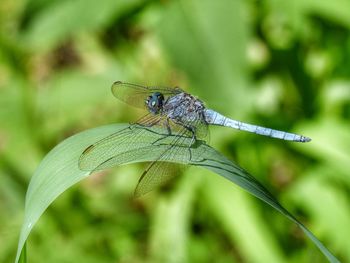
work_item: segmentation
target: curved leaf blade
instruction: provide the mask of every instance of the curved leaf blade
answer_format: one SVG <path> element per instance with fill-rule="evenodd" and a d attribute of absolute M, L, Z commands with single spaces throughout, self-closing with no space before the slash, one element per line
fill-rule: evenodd
<path fill-rule="evenodd" d="M 18 262 L 20 254 L 29 235 L 34 225 L 46 209 L 60 194 L 73 185 L 90 175 L 90 171 L 81 171 L 78 166 L 79 159 L 81 154 L 88 146 L 105 137 L 121 129 L 127 128 L 128 124 L 113 124 L 92 129 L 82 132 L 71 137 L 62 142 L 53 149 L 43 160 L 34 174 L 29 185 L 26 197 L 24 222 L 22 226 L 17 250 L 16 263 Z M 290 220 L 298 225 L 303 231 L 327 258 L 331 262 L 339 262 L 335 256 L 300 222 L 281 205 L 264 186 L 259 183 L 256 179 L 244 170 L 223 156 L 213 148 L 200 141 L 197 146 L 191 149 L 192 153 L 192 158 L 189 164 L 195 166 L 205 168 L 222 176 L 232 182 L 238 185 L 253 195 L 270 205 Z M 152 140 L 143 142 L 133 141 L 130 135 L 129 144 L 135 144 L 132 148 L 124 152 L 122 150 L 118 156 L 120 165 L 130 163 L 152 161 L 157 159 L 160 148 L 165 147 L 171 142 L 172 138 L 167 138 L 163 140 L 161 145 L 152 144 L 155 134 L 156 133 L 152 132 Z M 182 157 L 173 156 L 170 162 L 174 162 L 181 163 Z M 163 138 L 162 134 L 158 134 L 159 138 Z"/>
<path fill-rule="evenodd" d="M 93 129 L 88 130 L 75 135 L 63 141 L 48 153 L 36 170 L 31 180 L 26 194 L 24 219 L 21 230 L 18 245 L 17 253 L 15 262 L 18 262 L 21 251 L 33 227 L 47 207 L 64 191 L 90 174 L 90 172 L 82 171 L 78 168 L 78 160 L 81 153 L 92 143 L 107 136 L 117 130 L 126 127 L 126 125 L 109 125 Z"/>

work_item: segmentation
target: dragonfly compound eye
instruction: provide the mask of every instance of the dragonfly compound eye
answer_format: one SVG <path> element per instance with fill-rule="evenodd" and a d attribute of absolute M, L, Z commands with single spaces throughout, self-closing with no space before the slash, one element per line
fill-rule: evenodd
<path fill-rule="evenodd" d="M 154 114 L 158 114 L 162 108 L 163 107 L 163 103 L 164 97 L 161 93 L 157 92 L 156 92 L 149 96 L 149 97 L 146 101 L 146 103 L 150 112 Z"/>

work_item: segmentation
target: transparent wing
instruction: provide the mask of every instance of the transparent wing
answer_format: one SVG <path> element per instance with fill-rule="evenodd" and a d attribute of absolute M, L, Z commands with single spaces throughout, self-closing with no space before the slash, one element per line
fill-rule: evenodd
<path fill-rule="evenodd" d="M 165 138 L 169 137 L 169 131 L 167 127 L 167 121 L 165 116 L 148 114 L 135 123 L 126 128 L 119 131 L 87 147 L 79 158 L 79 169 L 86 171 L 92 171 L 106 169 L 117 165 L 121 163 L 121 160 L 131 160 L 136 159 L 136 154 L 138 157 L 149 154 L 156 155 L 153 145 L 162 142 Z M 166 146 L 162 145 L 159 149 L 159 155 L 161 154 L 162 150 Z M 173 126 L 173 127 L 175 131 L 175 126 Z M 181 129 L 177 127 L 178 130 Z"/>
<path fill-rule="evenodd" d="M 183 91 L 179 88 L 157 87 L 148 87 L 140 85 L 122 82 L 117 80 L 112 86 L 111 90 L 114 96 L 120 100 L 126 103 L 136 107 L 144 109 L 145 107 L 145 101 L 148 96 L 155 92 L 160 92 L 165 96 L 169 96 L 177 94 Z"/>
<path fill-rule="evenodd" d="M 193 134 L 188 129 L 183 126 L 173 124 L 171 129 L 172 131 L 177 130 L 175 134 L 172 135 L 173 139 L 167 146 L 167 147 L 160 155 L 158 159 L 149 165 L 140 178 L 134 193 L 136 197 L 143 195 L 164 184 L 170 180 L 180 172 L 184 167 L 187 164 L 192 160 L 200 157 L 202 153 L 196 149 L 196 156 L 193 156 L 193 152 L 192 149 L 197 147 L 197 141 L 194 141 Z M 196 133 L 196 137 L 201 136 L 206 137 L 208 133 L 207 125 L 201 120 L 192 120 L 192 123 L 185 124 L 196 128 L 196 131 L 201 132 L 201 134 Z M 159 142 L 161 146 L 161 141 L 159 141 Z M 178 163 L 174 163 L 175 160 Z M 184 165 L 179 165 L 180 163 Z"/>
<path fill-rule="evenodd" d="M 112 167 L 122 163 L 126 163 L 131 162 L 136 159 L 140 159 L 146 156 L 158 156 L 155 161 L 151 163 L 142 175 L 135 190 L 135 196 L 139 196 L 148 193 L 156 187 L 162 185 L 167 182 L 177 174 L 175 167 L 180 165 L 174 163 L 188 164 L 193 157 L 192 152 L 192 148 L 196 148 L 197 141 L 195 141 L 193 135 L 186 127 L 173 123 L 168 134 L 169 130 L 163 127 L 168 127 L 166 118 L 149 114 L 144 117 L 134 124 L 105 138 L 90 146 L 83 152 L 79 160 L 79 166 L 81 170 L 95 171 Z M 197 120 L 190 124 L 194 127 L 201 127 L 200 120 Z M 201 154 L 197 149 L 195 158 L 200 158 Z"/>
<path fill-rule="evenodd" d="M 172 179 L 181 173 L 185 166 L 169 162 L 158 161 L 156 162 L 152 162 L 144 172 L 139 180 L 134 192 L 134 197 L 139 197 L 146 194 L 167 183 Z"/>
<path fill-rule="evenodd" d="M 191 142 L 192 138 L 187 136 L 187 131 L 183 130 L 183 133 L 175 135 L 173 141 L 163 152 L 156 161 L 152 162 L 146 169 L 141 176 L 137 185 L 134 192 L 135 198 L 145 194 L 166 183 L 178 174 L 184 167 L 178 164 L 188 164 L 191 159 Z M 171 161 L 173 161 L 179 162 L 177 164 Z"/>
<path fill-rule="evenodd" d="M 194 122 L 195 126 L 195 131 L 197 139 L 205 140 L 208 141 L 209 139 L 209 130 L 208 125 L 203 118 Z"/>
<path fill-rule="evenodd" d="M 163 121 L 161 116 L 157 115 L 157 116 L 148 114 L 139 120 L 137 124 L 132 124 L 128 127 L 117 132 L 93 144 L 86 148 L 80 157 L 79 162 L 79 169 L 86 171 L 90 171 L 99 170 L 111 167 L 118 164 L 118 159 L 115 157 L 123 153 L 132 151 L 135 147 L 141 147 L 149 145 L 159 137 L 159 134 L 152 134 L 143 127 L 151 127 L 155 125 L 159 125 Z M 130 143 L 131 140 L 134 143 Z"/>

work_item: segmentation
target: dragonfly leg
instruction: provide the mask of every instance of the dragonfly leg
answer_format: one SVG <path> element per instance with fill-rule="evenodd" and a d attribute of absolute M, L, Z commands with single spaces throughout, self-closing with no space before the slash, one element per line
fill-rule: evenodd
<path fill-rule="evenodd" d="M 164 123 L 165 126 L 167 130 L 167 134 L 165 134 L 160 138 L 153 142 L 152 145 L 153 145 L 166 138 L 169 136 L 172 136 L 171 128 L 170 127 L 169 120 L 167 117 Z"/>
<path fill-rule="evenodd" d="M 169 122 L 169 120 L 167 117 L 165 124 L 166 127 L 168 132 L 168 135 L 171 136 L 171 130 Z"/>
<path fill-rule="evenodd" d="M 142 127 L 148 127 L 148 128 L 152 127 L 156 125 L 160 122 L 160 118 L 159 120 L 157 120 L 151 123 L 135 123 L 138 125 Z"/>
<path fill-rule="evenodd" d="M 184 126 L 190 133 L 191 131 L 192 136 L 191 140 L 188 146 L 189 156 L 190 156 L 190 160 L 192 160 L 192 156 L 191 147 L 196 141 L 197 140 L 196 135 L 196 128 L 192 126 Z"/>

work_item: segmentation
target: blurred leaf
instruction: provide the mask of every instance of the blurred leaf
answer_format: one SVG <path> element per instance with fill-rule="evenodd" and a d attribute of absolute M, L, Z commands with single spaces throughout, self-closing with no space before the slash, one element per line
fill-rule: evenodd
<path fill-rule="evenodd" d="M 16 261 L 17 263 L 25 241 L 34 225 L 45 210 L 58 196 L 70 187 L 88 176 L 90 172 L 81 171 L 78 167 L 78 161 L 81 154 L 89 145 L 119 130 L 128 126 L 124 124 L 115 124 L 101 127 L 82 132 L 67 139 L 54 148 L 44 159 L 39 166 L 32 178 L 26 196 L 24 221 L 22 227 L 19 240 Z M 241 187 L 273 207 L 299 226 L 305 233 L 331 262 L 339 262 L 309 230 L 289 213 L 286 209 L 282 207 L 274 197 L 253 177 L 209 146 L 205 144 L 201 144 L 197 147 L 192 149 L 192 160 L 190 160 L 190 164 L 198 167 L 202 167 L 220 175 Z M 123 147 L 119 147 L 120 153 L 119 164 L 142 162 L 156 160 L 159 154 L 162 150 L 166 149 L 166 145 L 157 145 L 150 143 L 154 141 L 154 132 L 150 132 L 150 137 L 153 141 L 147 141 L 147 135 L 144 142 L 136 142 L 130 139 L 131 148 L 127 152 L 123 152 Z M 181 162 L 181 156 L 175 156 L 170 162 Z M 173 138 L 166 138 L 164 144 L 169 143 Z M 158 138 L 164 138 L 160 133 Z"/>
<path fill-rule="evenodd" d="M 76 70 L 67 70 L 53 76 L 45 85 L 44 89 L 38 95 L 37 99 L 38 109 L 40 113 L 40 118 L 43 120 L 41 124 L 45 135 L 54 134 L 55 136 L 59 133 L 83 119 L 88 120 L 90 116 L 98 117 L 97 108 L 104 112 L 100 105 L 105 105 L 114 100 L 111 95 L 106 101 L 105 94 L 110 92 L 110 86 L 106 86 L 105 83 L 113 83 L 119 74 L 117 67 L 111 67 L 111 70 L 97 75 L 86 74 Z"/>
<path fill-rule="evenodd" d="M 161 198 L 157 201 L 157 205 L 152 224 L 151 241 L 151 262 L 187 262 L 187 250 L 188 246 L 189 230 L 191 222 L 191 214 L 193 210 L 195 192 L 195 188 L 198 182 L 199 176 L 195 177 L 187 173 L 181 179 L 179 187 L 173 192 L 171 196 L 167 198 Z"/>
<path fill-rule="evenodd" d="M 333 240 L 333 250 L 344 251 L 344 262 L 350 262 L 350 254 L 348 238 L 350 231 L 348 227 L 347 227 L 350 221 L 350 210 L 349 210 L 347 197 L 345 193 L 336 188 L 336 185 L 330 183 L 330 178 L 325 177 L 323 174 L 325 171 L 324 167 L 319 167 L 321 168 L 309 171 L 308 175 L 300 180 L 290 188 L 286 196 L 298 204 L 298 206 L 304 208 L 308 214 L 318 232 L 327 238 Z M 317 196 L 317 199 L 309 198 L 312 196 Z M 338 222 L 335 225 L 334 222 Z"/>
<path fill-rule="evenodd" d="M 248 36 L 247 27 L 248 22 L 244 14 L 247 10 L 244 1 L 234 1 L 226 0 L 218 2 L 206 0 L 204 1 L 175 1 L 169 4 L 165 10 L 162 10 L 162 18 L 156 29 L 159 33 L 159 37 L 163 44 L 165 50 L 170 57 L 175 66 L 180 70 L 185 72 L 199 95 L 204 99 L 210 99 L 210 106 L 222 111 L 232 111 L 235 109 L 238 116 L 242 116 L 248 107 L 251 93 L 247 86 L 246 44 Z M 230 109 L 229 105 L 236 106 Z"/>
<path fill-rule="evenodd" d="M 332 20 L 341 24 L 346 27 L 350 28 L 350 18 L 349 14 L 350 6 L 350 2 L 347 0 L 320 1 L 316 0 L 297 0 L 292 2 L 286 1 L 280 1 L 287 3 L 292 3 L 296 5 L 299 12 L 309 14 L 311 15 L 316 14 Z"/>
<path fill-rule="evenodd" d="M 322 106 L 322 116 L 330 118 L 333 118 L 333 116 L 343 116 L 344 107 L 350 102 L 350 81 L 343 79 L 335 79 L 328 82 L 323 89 L 318 98 Z"/>
<path fill-rule="evenodd" d="M 327 118 L 324 117 L 311 123 L 302 126 L 303 131 L 307 134 L 312 138 L 312 143 L 307 147 L 298 147 L 299 150 L 305 152 L 314 157 L 324 162 L 332 165 L 333 169 L 342 171 L 347 174 L 349 173 L 348 166 L 350 159 L 350 136 L 348 123 L 342 121 L 337 119 Z M 347 177 L 350 185 L 350 177 Z"/>
<path fill-rule="evenodd" d="M 278 240 L 274 239 L 269 228 L 266 224 L 267 219 L 264 220 L 259 214 L 250 197 L 241 191 L 231 188 L 233 187 L 220 178 L 217 178 L 211 175 L 206 178 L 203 191 L 206 203 L 214 215 L 217 219 L 219 224 L 229 236 L 232 243 L 240 252 L 240 257 L 242 257 L 244 262 L 266 262 L 275 263 L 286 262 L 286 258 L 284 257 L 280 247 L 278 245 Z"/>
<path fill-rule="evenodd" d="M 32 123 L 27 119 L 30 119 L 30 113 L 31 107 L 29 106 L 31 97 L 25 92 L 22 91 L 27 88 L 25 80 L 20 77 L 15 75 L 16 76 L 11 76 L 13 79 L 10 85 L 0 89 L 0 124 L 1 122 L 0 131 L 0 153 L 4 155 L 3 159 L 11 163 L 16 167 L 16 171 L 20 171 L 22 175 L 27 174 L 29 170 L 34 170 L 36 163 L 41 159 L 41 153 L 37 146 L 33 136 Z M 27 154 L 25 159 L 23 155 L 24 151 Z"/>
<path fill-rule="evenodd" d="M 112 19 L 115 19 L 120 16 L 128 10 L 137 7 L 144 0 L 118 0 L 120 1 L 108 0 L 95 1 L 93 0 L 75 0 L 73 1 L 65 0 L 55 2 L 46 8 L 38 15 L 37 15 L 26 33 L 24 41 L 28 45 L 33 48 L 46 50 L 51 48 L 68 37 L 71 37 L 78 32 L 90 30 L 96 30 L 110 23 Z"/>
<path fill-rule="evenodd" d="M 295 30 L 301 31 L 305 29 L 305 22 L 313 16 L 318 16 L 339 24 L 350 29 L 350 18 L 348 10 L 350 10 L 350 2 L 346 0 L 323 1 L 313 0 L 298 0 L 292 1 L 270 0 L 263 2 L 267 5 L 267 10 L 272 13 L 272 17 L 268 19 L 272 18 L 273 28 L 280 28 L 275 36 L 283 37 L 295 37 L 288 34 L 295 32 L 290 32 L 290 26 L 292 27 L 292 31 Z M 317 35 L 317 32 L 312 32 L 313 36 Z M 277 41 L 285 41 L 284 39 L 276 40 Z M 281 35 L 281 33 L 287 33 L 287 35 Z M 284 23 L 288 24 L 286 28 Z M 270 34 L 270 31 L 265 33 Z"/>

